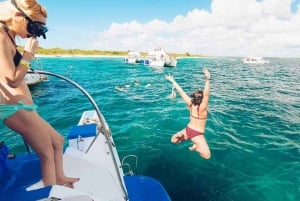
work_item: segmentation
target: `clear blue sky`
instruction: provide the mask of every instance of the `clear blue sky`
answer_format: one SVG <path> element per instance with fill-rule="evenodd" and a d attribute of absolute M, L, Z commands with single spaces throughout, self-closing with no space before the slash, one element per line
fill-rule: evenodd
<path fill-rule="evenodd" d="M 239 21 L 245 16 L 245 23 L 250 23 L 261 22 L 261 26 L 269 23 L 275 27 L 270 29 L 278 30 L 283 23 L 290 22 L 289 27 L 293 27 L 300 15 L 299 6 L 300 0 L 181 0 L 162 0 L 158 1 L 142 0 L 121 0 L 117 1 L 111 0 L 106 1 L 96 0 L 39 0 L 39 2 L 47 8 L 48 14 L 47 24 L 49 31 L 47 40 L 40 40 L 41 46 L 47 48 L 57 47 L 66 48 L 96 49 L 103 50 L 127 50 L 133 48 L 136 50 L 146 51 L 142 47 L 152 48 L 151 44 L 145 44 L 146 41 L 151 41 L 154 49 L 156 45 L 162 45 L 168 50 L 174 52 L 180 52 L 203 53 L 219 55 L 223 54 L 234 49 L 233 54 L 240 53 L 239 48 L 247 46 L 250 50 L 244 54 L 250 54 L 258 44 L 247 44 L 249 33 L 247 32 L 249 28 L 236 29 L 235 27 L 240 26 Z M 289 30 L 289 33 L 285 33 L 285 38 L 277 49 L 282 48 L 288 50 L 289 47 L 282 45 L 291 43 L 288 39 L 294 37 L 300 33 L 299 29 L 295 30 Z M 300 54 L 300 42 L 298 39 L 294 45 L 294 55 Z M 266 30 L 265 36 L 268 40 L 273 37 L 283 37 L 273 35 Z M 233 40 L 240 43 L 235 46 L 228 44 L 229 40 Z M 238 34 L 240 40 L 231 39 L 230 35 Z M 175 47 L 176 40 L 181 41 L 186 41 Z M 160 23 L 154 27 L 153 22 L 158 19 Z M 270 22 L 271 17 L 276 17 L 276 22 Z M 145 36 L 144 30 L 152 35 L 152 39 L 150 35 Z M 237 21 L 237 24 L 230 24 L 229 21 Z M 217 49 L 221 46 L 221 49 L 214 52 L 213 49 Z M 214 28 L 209 27 L 208 23 L 212 24 Z M 207 44 L 203 43 L 207 41 L 214 41 Z M 138 24 L 131 23 L 135 20 Z M 256 43 L 262 43 L 258 39 Z M 271 52 L 269 49 L 263 51 Z M 275 49 L 271 50 L 276 54 Z M 254 6 L 254 11 L 250 9 Z M 244 11 L 244 16 L 240 14 Z M 155 32 L 156 29 L 160 29 L 159 31 Z M 256 30 L 252 33 L 259 32 Z M 256 4 L 260 4 L 258 8 Z M 257 29 L 258 26 L 252 28 Z M 195 29 L 190 28 L 194 26 Z"/>

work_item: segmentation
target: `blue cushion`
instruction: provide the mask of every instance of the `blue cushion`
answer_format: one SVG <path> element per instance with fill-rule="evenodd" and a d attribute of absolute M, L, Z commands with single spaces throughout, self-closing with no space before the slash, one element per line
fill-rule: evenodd
<path fill-rule="evenodd" d="M 32 153 L 28 153 L 24 154 L 16 155 L 16 158 L 8 160 L 9 169 L 0 177 L 0 201 L 27 201 L 22 193 L 25 192 L 27 187 L 41 180 L 40 167 L 40 161 L 36 154 Z M 31 199 L 34 200 L 40 200 L 38 199 Z"/>
<path fill-rule="evenodd" d="M 91 137 L 96 135 L 97 129 L 97 124 L 86 124 L 88 125 L 83 125 L 73 126 L 70 131 L 67 137 L 67 139 L 74 139 L 78 138 L 79 134 L 82 137 Z"/>

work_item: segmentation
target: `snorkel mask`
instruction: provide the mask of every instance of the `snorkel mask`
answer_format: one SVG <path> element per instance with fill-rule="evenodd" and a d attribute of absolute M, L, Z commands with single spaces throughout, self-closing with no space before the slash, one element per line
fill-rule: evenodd
<path fill-rule="evenodd" d="M 48 29 L 43 22 L 34 21 L 24 13 L 24 11 L 20 9 L 17 5 L 15 0 L 11 0 L 11 2 L 15 7 L 17 9 L 23 14 L 25 18 L 28 22 L 27 27 L 27 32 L 31 35 L 35 37 L 38 37 L 43 36 L 44 39 L 46 39 L 46 35 L 45 34 L 48 30 Z"/>

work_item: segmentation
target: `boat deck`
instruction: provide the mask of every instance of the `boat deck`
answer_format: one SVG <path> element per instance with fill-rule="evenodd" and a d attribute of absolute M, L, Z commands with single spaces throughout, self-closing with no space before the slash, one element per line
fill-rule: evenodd
<path fill-rule="evenodd" d="M 30 153 L 26 154 L 17 155 L 14 159 L 10 159 L 7 163 L 8 169 L 0 174 L 0 200 L 11 201 L 30 201 L 42 199 L 49 195 L 52 187 L 46 187 L 34 190 L 27 191 L 26 189 L 33 184 L 41 180 L 40 169 L 40 163 L 39 159 L 36 154 Z M 130 201 L 154 201 L 152 200 L 161 201 L 171 201 L 167 193 L 159 182 L 151 177 L 143 176 L 137 176 L 124 176 L 124 179 Z"/>

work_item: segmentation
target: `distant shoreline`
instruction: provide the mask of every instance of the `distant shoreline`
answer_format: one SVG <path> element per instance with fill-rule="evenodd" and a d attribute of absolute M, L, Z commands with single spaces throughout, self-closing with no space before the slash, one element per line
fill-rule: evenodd
<path fill-rule="evenodd" d="M 109 55 L 82 55 L 78 54 L 74 55 L 64 55 L 66 54 L 58 55 L 53 55 L 41 54 L 37 54 L 34 56 L 41 58 L 41 57 L 44 58 L 58 58 L 63 57 L 61 58 L 77 57 L 96 57 L 94 58 L 100 57 L 98 58 L 103 57 L 126 57 L 124 56 L 123 56 L 119 55 L 121 56 Z"/>
<path fill-rule="evenodd" d="M 45 54 L 36 54 L 36 57 L 39 58 L 74 58 L 78 57 L 87 58 L 119 58 L 123 58 L 127 56 L 119 55 L 90 55 L 76 54 L 72 55 L 64 54 L 51 55 Z M 180 56 L 176 58 L 178 59 L 187 58 L 210 58 L 212 57 L 206 56 Z"/>

